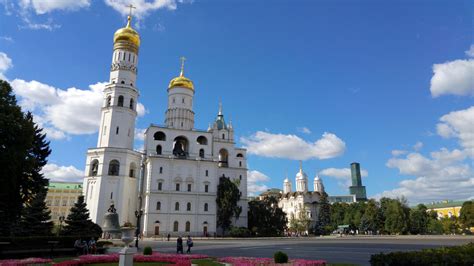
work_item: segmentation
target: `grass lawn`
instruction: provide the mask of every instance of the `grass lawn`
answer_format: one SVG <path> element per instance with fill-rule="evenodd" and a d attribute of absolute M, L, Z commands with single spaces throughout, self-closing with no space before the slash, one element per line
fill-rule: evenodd
<path fill-rule="evenodd" d="M 192 264 L 196 264 L 200 266 L 222 266 L 225 265 L 218 262 L 214 260 L 216 259 L 195 259 L 197 260 L 192 260 Z"/>

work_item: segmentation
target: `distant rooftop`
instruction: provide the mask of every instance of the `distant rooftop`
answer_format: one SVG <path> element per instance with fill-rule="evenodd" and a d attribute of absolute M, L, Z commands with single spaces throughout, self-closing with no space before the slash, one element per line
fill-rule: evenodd
<path fill-rule="evenodd" d="M 59 182 L 55 181 L 57 182 L 50 182 L 48 188 L 51 189 L 82 189 L 82 183 L 80 182 Z"/>
<path fill-rule="evenodd" d="M 434 202 L 426 204 L 426 206 L 428 209 L 437 208 L 442 208 L 455 207 L 462 206 L 462 204 L 466 201 L 458 201 L 446 200 L 444 201 Z"/>

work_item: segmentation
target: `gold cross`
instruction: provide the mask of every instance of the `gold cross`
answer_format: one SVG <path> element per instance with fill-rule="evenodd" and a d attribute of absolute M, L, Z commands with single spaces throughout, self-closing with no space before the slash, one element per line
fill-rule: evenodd
<path fill-rule="evenodd" d="M 180 57 L 181 63 L 181 76 L 185 75 L 184 74 L 184 63 L 186 59 L 185 57 Z"/>
<path fill-rule="evenodd" d="M 132 9 L 136 9 L 136 7 L 131 4 L 130 4 L 127 6 L 126 7 L 130 8 L 129 15 L 131 18 L 132 14 Z"/>

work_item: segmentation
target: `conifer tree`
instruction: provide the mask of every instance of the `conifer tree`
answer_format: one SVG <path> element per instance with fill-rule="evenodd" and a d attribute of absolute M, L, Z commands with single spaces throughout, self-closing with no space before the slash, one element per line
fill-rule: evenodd
<path fill-rule="evenodd" d="M 328 196 L 326 192 L 322 192 L 320 199 L 320 204 L 318 216 L 318 220 L 316 224 L 315 230 L 315 234 L 323 235 L 329 233 L 328 229 L 330 225 L 331 212 L 330 207 L 328 200 Z"/>
<path fill-rule="evenodd" d="M 37 193 L 33 199 L 25 205 L 25 206 L 20 224 L 21 229 L 20 234 L 26 236 L 46 236 L 51 235 L 53 226 L 53 222 L 49 221 L 51 217 L 50 215 L 51 211 L 47 207 L 45 203 L 46 194 L 47 190 L 44 188 L 42 192 Z"/>
<path fill-rule="evenodd" d="M 79 196 L 77 201 L 71 209 L 70 212 L 65 221 L 66 224 L 62 233 L 66 235 L 69 235 L 85 237 L 99 237 L 102 233 L 101 227 L 91 221 L 89 215 L 89 211 L 86 207 L 86 203 L 84 201 L 84 195 Z"/>

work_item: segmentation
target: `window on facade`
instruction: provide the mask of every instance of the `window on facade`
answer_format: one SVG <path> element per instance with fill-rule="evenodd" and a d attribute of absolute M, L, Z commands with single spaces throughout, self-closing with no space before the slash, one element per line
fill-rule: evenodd
<path fill-rule="evenodd" d="M 239 153 L 239 155 L 238 153 L 236 157 L 243 158 L 243 154 L 241 153 Z"/>
<path fill-rule="evenodd" d="M 63 200 L 62 202 L 62 206 L 67 206 L 67 200 Z"/>
<path fill-rule="evenodd" d="M 172 102 L 175 103 L 175 98 L 174 99 L 173 97 Z"/>
<path fill-rule="evenodd" d="M 176 191 L 180 191 L 180 185 L 178 182 L 175 187 L 176 189 Z"/>
<path fill-rule="evenodd" d="M 185 136 L 179 136 L 174 139 L 173 148 L 173 154 L 178 157 L 182 158 L 186 158 L 188 151 L 189 143 Z"/>
<path fill-rule="evenodd" d="M 163 141 L 167 140 L 166 139 L 166 137 L 165 133 L 164 133 L 160 131 L 159 131 L 155 133 L 154 136 L 154 140 Z"/>
<path fill-rule="evenodd" d="M 187 204 L 187 211 L 191 211 L 191 204 L 189 201 Z"/>
<path fill-rule="evenodd" d="M 158 190 L 161 191 L 162 189 L 162 182 L 159 182 L 158 185 Z"/>
<path fill-rule="evenodd" d="M 99 163 L 97 159 L 95 159 L 91 162 L 90 169 L 90 174 L 88 175 L 93 176 L 97 176 L 98 172 L 98 169 Z"/>
<path fill-rule="evenodd" d="M 157 145 L 156 147 L 156 151 L 157 155 L 161 155 L 162 153 L 162 146 L 161 145 Z"/>
<path fill-rule="evenodd" d="M 124 98 L 121 94 L 118 98 L 118 106 L 123 107 L 124 102 Z"/>
<path fill-rule="evenodd" d="M 199 136 L 196 141 L 197 141 L 198 144 L 203 145 L 207 145 L 208 143 L 208 141 L 206 137 L 204 136 Z"/>
<path fill-rule="evenodd" d="M 208 210 L 208 203 L 205 203 L 204 206 L 204 211 L 207 212 Z"/>
<path fill-rule="evenodd" d="M 119 132 L 119 127 L 117 125 L 116 129 L 116 133 L 118 136 Z"/>
<path fill-rule="evenodd" d="M 187 191 L 190 192 L 191 192 L 192 185 L 190 184 L 188 184 L 187 187 Z"/>
<path fill-rule="evenodd" d="M 222 139 L 225 139 L 225 134 L 222 134 Z"/>
<path fill-rule="evenodd" d="M 173 224 L 173 230 L 174 232 L 178 232 L 178 224 L 179 226 L 178 221 L 175 221 Z"/>
<path fill-rule="evenodd" d="M 125 84 L 125 81 L 123 80 L 122 79 L 121 84 Z"/>
<path fill-rule="evenodd" d="M 242 180 L 242 175 L 239 175 L 239 179 Z"/>
<path fill-rule="evenodd" d="M 114 176 L 118 176 L 119 175 L 120 163 L 116 160 L 111 160 L 109 164 L 108 175 Z"/>
<path fill-rule="evenodd" d="M 183 97 L 182 99 L 182 103 L 185 103 L 185 99 Z"/>
<path fill-rule="evenodd" d="M 228 151 L 225 149 L 221 149 L 219 152 L 219 166 L 222 167 L 228 167 Z"/>
<path fill-rule="evenodd" d="M 209 185 L 206 184 L 205 187 L 205 192 L 207 193 L 209 190 Z"/>
<path fill-rule="evenodd" d="M 179 202 L 176 202 L 175 205 L 175 211 L 179 211 Z"/>
<path fill-rule="evenodd" d="M 242 167 L 242 162 L 240 160 L 239 164 L 239 167 Z"/>
<path fill-rule="evenodd" d="M 200 149 L 199 152 L 199 156 L 200 158 L 204 158 L 205 154 L 204 153 L 204 149 Z"/>
<path fill-rule="evenodd" d="M 133 110 L 134 108 L 134 100 L 132 97 L 130 100 L 129 108 Z"/>
<path fill-rule="evenodd" d="M 156 210 L 161 210 L 161 203 L 159 200 L 156 204 Z"/>
<path fill-rule="evenodd" d="M 188 220 L 185 225 L 185 230 L 186 232 L 190 232 L 190 223 Z"/>
<path fill-rule="evenodd" d="M 108 96 L 106 102 L 106 107 L 110 107 L 111 105 L 111 96 Z"/>
<path fill-rule="evenodd" d="M 205 176 L 208 177 L 209 171 L 207 169 L 205 172 Z"/>
<path fill-rule="evenodd" d="M 163 172 L 163 167 L 160 167 L 159 169 L 159 173 L 162 174 Z"/>
<path fill-rule="evenodd" d="M 113 192 L 111 192 L 110 195 L 110 199 L 113 199 Z"/>

